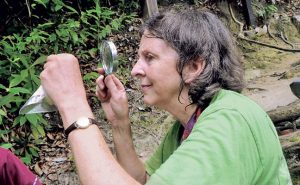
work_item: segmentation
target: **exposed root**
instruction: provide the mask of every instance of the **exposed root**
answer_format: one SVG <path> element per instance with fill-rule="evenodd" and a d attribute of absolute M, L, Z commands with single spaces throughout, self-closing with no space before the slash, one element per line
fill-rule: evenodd
<path fill-rule="evenodd" d="M 300 52 L 300 49 L 294 49 L 284 48 L 276 46 L 262 42 L 257 41 L 255 40 L 249 39 L 245 37 L 239 37 L 239 36 L 236 38 L 243 40 L 256 44 L 257 44 L 271 48 L 272 48 L 284 51 L 293 52 Z"/>
<path fill-rule="evenodd" d="M 266 24 L 267 28 L 267 32 L 269 36 L 270 37 L 276 41 L 277 43 L 277 41 L 274 35 L 270 32 L 270 28 L 269 24 Z"/>
<path fill-rule="evenodd" d="M 284 34 L 281 30 L 280 35 L 280 37 L 285 43 L 289 45 L 293 48 L 294 48 L 294 45 L 288 41 L 284 35 Z"/>
<path fill-rule="evenodd" d="M 244 37 L 239 36 L 236 38 L 243 40 L 253 43 L 268 47 L 284 51 L 291 52 L 300 52 L 300 49 L 294 49 L 284 48 L 269 44 L 257 41 Z"/>
<path fill-rule="evenodd" d="M 228 6 L 230 14 L 235 23 L 237 23 L 238 24 L 240 28 L 239 27 L 239 31 L 238 35 L 240 36 L 244 36 L 243 31 L 244 24 L 236 19 L 236 18 L 234 14 L 230 3 L 228 1 Z"/>

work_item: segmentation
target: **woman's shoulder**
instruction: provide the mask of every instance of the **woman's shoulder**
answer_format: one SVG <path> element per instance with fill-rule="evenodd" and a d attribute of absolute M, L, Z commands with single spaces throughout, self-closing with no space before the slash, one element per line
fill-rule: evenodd
<path fill-rule="evenodd" d="M 208 107 L 205 110 L 206 113 L 214 112 L 221 109 L 235 110 L 242 113 L 243 112 L 248 112 L 248 110 L 254 110 L 257 112 L 255 113 L 260 113 L 264 114 L 265 112 L 258 104 L 248 97 L 240 93 L 235 92 L 230 90 L 221 89 L 220 91 L 216 93 Z"/>

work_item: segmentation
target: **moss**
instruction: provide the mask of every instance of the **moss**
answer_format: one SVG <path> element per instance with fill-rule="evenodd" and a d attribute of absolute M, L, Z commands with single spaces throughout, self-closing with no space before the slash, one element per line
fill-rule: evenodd
<path fill-rule="evenodd" d="M 293 137 L 288 140 L 290 142 L 299 142 L 300 140 L 300 136 L 295 136 L 297 137 Z"/>

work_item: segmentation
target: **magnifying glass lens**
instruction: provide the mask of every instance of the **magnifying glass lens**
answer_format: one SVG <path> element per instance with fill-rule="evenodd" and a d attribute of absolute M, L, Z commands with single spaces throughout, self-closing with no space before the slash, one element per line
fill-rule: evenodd
<path fill-rule="evenodd" d="M 110 74 L 116 71 L 117 69 L 117 63 L 118 65 L 117 56 L 117 51 L 115 45 L 110 41 L 104 41 L 101 43 L 101 47 L 100 50 L 103 69 L 105 70 L 106 75 Z"/>

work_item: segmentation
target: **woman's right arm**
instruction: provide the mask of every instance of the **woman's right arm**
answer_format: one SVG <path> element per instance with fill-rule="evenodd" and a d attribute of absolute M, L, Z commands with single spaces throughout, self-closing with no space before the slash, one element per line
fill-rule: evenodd
<path fill-rule="evenodd" d="M 97 86 L 96 90 L 96 94 L 101 102 L 102 107 L 105 113 L 108 120 L 112 126 L 112 130 L 114 143 L 116 151 L 116 156 L 119 163 L 130 175 L 138 181 L 143 184 L 146 182 L 146 173 L 144 165 L 142 161 L 138 157 L 134 148 L 130 123 L 129 116 L 128 102 L 126 92 L 124 87 L 120 81 L 114 75 L 110 75 L 104 78 L 104 76 L 100 75 L 96 82 Z M 99 68 L 98 72 L 103 75 L 103 70 Z"/>

